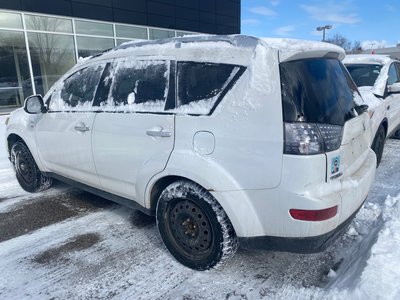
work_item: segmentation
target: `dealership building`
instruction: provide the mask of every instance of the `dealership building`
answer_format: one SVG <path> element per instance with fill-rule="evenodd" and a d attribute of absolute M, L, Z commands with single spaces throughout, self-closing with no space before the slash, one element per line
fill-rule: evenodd
<path fill-rule="evenodd" d="M 137 39 L 146 40 L 172 37 L 198 33 L 225 34 L 240 33 L 240 0 L 64 0 L 0 0 L 0 113 L 11 110 L 22 105 L 25 98 L 32 94 L 45 94 L 57 79 L 75 64 L 79 57 L 90 56 L 128 41 Z"/>

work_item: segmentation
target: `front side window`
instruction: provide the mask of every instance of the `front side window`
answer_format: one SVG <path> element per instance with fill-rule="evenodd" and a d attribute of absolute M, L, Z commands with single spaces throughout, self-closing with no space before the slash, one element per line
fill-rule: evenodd
<path fill-rule="evenodd" d="M 105 78 L 105 81 L 113 79 L 110 90 L 110 94 L 107 103 L 102 103 L 103 108 L 107 110 L 128 111 L 141 111 L 158 112 L 163 111 L 168 97 L 169 90 L 170 66 L 168 61 L 158 60 L 140 61 L 123 60 L 115 62 L 109 78 Z"/>
<path fill-rule="evenodd" d="M 358 87 L 367 86 L 374 86 L 376 80 L 379 75 L 382 68 L 382 66 L 380 65 L 366 64 L 347 64 L 346 67 L 351 75 L 354 81 Z"/>
<path fill-rule="evenodd" d="M 344 67 L 338 60 L 323 58 L 316 58 L 285 62 L 280 64 L 281 83 L 281 87 L 283 106 L 283 117 L 285 122 L 296 122 L 323 123 L 342 126 L 348 120 L 352 118 L 356 115 L 354 109 L 356 105 L 355 100 L 360 97 L 358 91 Z"/>
<path fill-rule="evenodd" d="M 186 62 L 178 62 L 177 69 L 177 84 L 178 88 L 177 107 L 177 112 L 192 114 L 209 114 L 212 109 L 213 108 L 231 80 L 236 75 L 240 68 L 234 65 L 208 63 Z"/>
<path fill-rule="evenodd" d="M 395 64 L 393 62 L 390 67 L 389 69 L 387 85 L 391 85 L 395 83 L 400 81 L 399 76 L 397 72 Z"/>
<path fill-rule="evenodd" d="M 99 66 L 93 66 L 82 69 L 76 72 L 63 81 L 55 90 L 52 95 L 50 101 L 50 110 L 60 111 L 69 110 L 72 108 L 85 110 L 91 108 L 92 101 L 93 101 L 100 78 L 104 69 L 103 65 Z"/>

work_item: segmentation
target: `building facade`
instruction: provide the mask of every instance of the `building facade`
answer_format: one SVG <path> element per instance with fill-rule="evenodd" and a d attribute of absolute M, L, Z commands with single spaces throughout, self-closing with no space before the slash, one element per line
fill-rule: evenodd
<path fill-rule="evenodd" d="M 76 63 L 79 58 L 89 56 L 119 45 L 124 42 L 137 39 L 158 39 L 197 33 L 228 34 L 240 33 L 240 0 L 134 0 L 130 1 L 118 0 L 0 0 L 0 112 L 7 111 L 22 105 L 25 98 L 32 94 L 45 94 L 55 81 Z"/>
<path fill-rule="evenodd" d="M 364 50 L 362 53 L 369 54 L 377 54 L 386 55 L 390 56 L 394 58 L 400 59 L 400 43 L 394 47 L 380 48 Z"/>

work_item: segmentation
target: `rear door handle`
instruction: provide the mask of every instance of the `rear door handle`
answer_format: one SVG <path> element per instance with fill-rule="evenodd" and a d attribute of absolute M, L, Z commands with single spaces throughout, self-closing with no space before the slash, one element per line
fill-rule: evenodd
<path fill-rule="evenodd" d="M 172 133 L 169 131 L 165 130 L 161 127 L 157 127 L 146 131 L 146 134 L 153 137 L 171 137 Z"/>
<path fill-rule="evenodd" d="M 387 110 L 390 110 L 390 105 L 388 105 L 387 108 Z"/>
<path fill-rule="evenodd" d="M 74 128 L 76 130 L 81 132 L 85 132 L 90 130 L 91 129 L 84 124 L 86 123 L 81 122 L 77 124 L 76 124 Z"/>

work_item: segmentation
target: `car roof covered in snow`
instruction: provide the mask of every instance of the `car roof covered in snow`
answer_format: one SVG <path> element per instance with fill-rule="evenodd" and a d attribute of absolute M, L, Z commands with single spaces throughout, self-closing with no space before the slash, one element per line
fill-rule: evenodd
<path fill-rule="evenodd" d="M 386 55 L 366 54 L 354 54 L 352 55 L 347 55 L 344 60 L 343 62 L 346 64 L 374 64 L 385 65 L 390 63 L 395 60 Z"/>
<path fill-rule="evenodd" d="M 243 51 L 252 51 L 260 45 L 270 49 L 274 49 L 279 52 L 279 57 L 280 61 L 284 61 L 291 60 L 314 57 L 331 57 L 340 59 L 344 58 L 345 54 L 343 49 L 337 46 L 328 43 L 291 39 L 258 38 L 244 35 L 189 35 L 187 36 L 156 40 L 134 41 L 124 43 L 116 48 L 95 56 L 91 59 L 105 59 L 119 56 L 123 53 L 127 54 L 128 52 L 134 55 L 143 55 L 147 52 L 155 55 L 172 55 L 178 51 L 172 49 L 185 49 L 189 48 L 212 53 L 217 47 L 224 51 L 231 49 L 240 49 Z M 225 53 L 228 58 L 228 52 Z"/>

